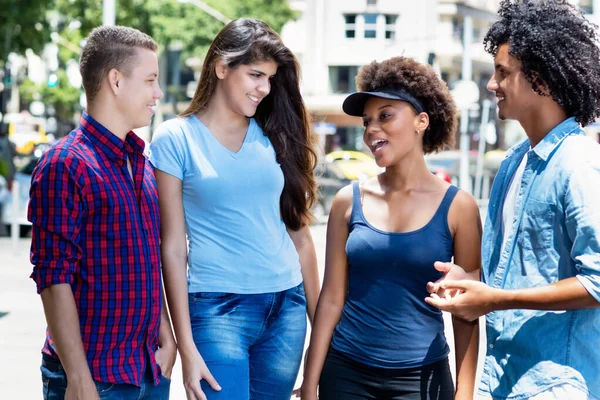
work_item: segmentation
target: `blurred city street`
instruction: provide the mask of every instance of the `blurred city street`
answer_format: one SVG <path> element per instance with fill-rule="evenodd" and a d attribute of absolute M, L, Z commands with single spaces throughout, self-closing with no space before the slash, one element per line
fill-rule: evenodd
<path fill-rule="evenodd" d="M 0 361 L 0 400 L 30 400 L 42 398 L 42 387 L 39 368 L 41 356 L 40 350 L 43 343 L 46 324 L 41 301 L 35 290 L 35 285 L 29 277 L 31 266 L 28 260 L 30 240 L 25 238 L 20 239 L 16 248 L 9 238 L 0 238 L 0 267 L 2 275 L 0 282 Z M 325 251 L 325 240 L 326 224 L 314 225 L 311 230 L 317 251 L 321 279 L 323 274 Z M 186 399 L 182 383 L 180 364 L 177 362 L 172 376 L 171 399 Z M 452 332 L 447 327 L 447 337 L 452 349 Z M 454 372 L 453 354 L 450 354 L 451 365 Z M 449 328 L 449 318 L 445 319 Z M 302 382 L 300 372 L 298 382 Z M 480 345 L 481 350 L 484 351 L 484 345 Z M 485 343 L 484 337 L 481 343 Z"/>

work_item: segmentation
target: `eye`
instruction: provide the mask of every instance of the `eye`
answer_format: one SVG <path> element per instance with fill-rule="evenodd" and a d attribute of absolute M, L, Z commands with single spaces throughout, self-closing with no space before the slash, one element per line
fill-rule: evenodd
<path fill-rule="evenodd" d="M 387 113 L 383 113 L 380 115 L 380 119 L 383 120 L 389 118 L 391 115 Z"/>
<path fill-rule="evenodd" d="M 261 74 L 255 73 L 251 73 L 251 76 L 257 78 L 258 78 L 262 75 Z"/>
<path fill-rule="evenodd" d="M 369 124 L 370 121 L 368 120 L 363 120 L 363 126 L 366 128 Z"/>

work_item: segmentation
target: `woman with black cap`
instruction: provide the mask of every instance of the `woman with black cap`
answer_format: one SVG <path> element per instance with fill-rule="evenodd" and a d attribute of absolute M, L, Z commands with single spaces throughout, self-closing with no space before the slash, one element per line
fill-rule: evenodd
<path fill-rule="evenodd" d="M 478 345 L 478 326 L 453 317 L 457 378 L 455 391 L 448 360 L 449 348 L 444 335 L 444 324 L 441 312 L 424 302 L 428 295 L 426 284 L 443 276 L 434 267 L 434 262 L 451 260 L 471 271 L 480 267 L 481 226 L 478 207 L 473 197 L 433 175 L 426 166 L 424 155 L 452 146 L 457 124 L 456 107 L 446 85 L 430 67 L 405 57 L 397 57 L 362 67 L 356 79 L 360 92 L 352 94 L 344 101 L 343 108 L 347 114 L 363 118 L 364 141 L 373 154 L 378 165 L 385 168 L 385 172 L 360 184 L 356 182 L 340 190 L 334 199 L 328 225 L 325 277 L 313 328 L 301 392 L 302 400 L 320 399 L 473 399 Z"/>

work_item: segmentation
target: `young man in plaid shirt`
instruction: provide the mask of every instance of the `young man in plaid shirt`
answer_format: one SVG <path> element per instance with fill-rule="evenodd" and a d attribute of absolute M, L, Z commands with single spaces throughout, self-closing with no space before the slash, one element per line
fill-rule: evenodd
<path fill-rule="evenodd" d="M 176 356 L 176 347 L 162 293 L 159 240 L 159 216 L 156 185 L 152 169 L 143 152 L 145 143 L 130 130 L 149 125 L 157 101 L 164 95 L 158 84 L 157 44 L 147 35 L 134 29 L 122 27 L 100 27 L 91 33 L 81 55 L 80 68 L 88 105 L 78 127 L 44 154 L 33 174 L 30 194 L 29 219 L 32 223 L 31 261 L 34 266 L 31 276 L 41 296 L 48 325 L 41 366 L 45 399 L 168 399 L 170 384 L 169 378 Z"/>

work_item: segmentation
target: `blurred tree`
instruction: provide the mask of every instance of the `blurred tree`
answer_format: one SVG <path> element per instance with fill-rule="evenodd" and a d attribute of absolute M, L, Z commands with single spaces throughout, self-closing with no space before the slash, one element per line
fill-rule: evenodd
<path fill-rule="evenodd" d="M 30 48 L 35 52 L 40 52 L 44 46 L 49 40 L 49 24 L 46 18 L 46 13 L 53 4 L 53 0 L 0 0 L 0 62 L 5 61 L 9 53 L 12 52 L 23 54 L 26 49 Z"/>
<path fill-rule="evenodd" d="M 52 106 L 55 112 L 55 116 L 59 121 L 64 122 L 72 120 L 75 112 L 80 108 L 79 101 L 81 93 L 80 89 L 72 86 L 69 82 L 65 70 L 61 68 L 56 73 L 58 81 L 55 87 L 49 87 L 47 83 L 36 84 L 27 78 L 19 87 L 19 92 L 22 104 L 28 105 L 34 100 L 38 100 L 42 102 L 47 106 Z"/>
<path fill-rule="evenodd" d="M 169 45 L 176 42 L 182 44 L 182 58 L 203 57 L 212 40 L 224 25 L 220 22 L 191 3 L 181 3 L 176 0 L 116 0 L 116 24 L 134 27 L 150 35 L 158 42 L 162 49 L 166 49 Z M 218 10 L 230 18 L 249 17 L 260 19 L 268 23 L 275 31 L 280 32 L 283 26 L 287 21 L 295 19 L 297 15 L 289 6 L 287 0 L 204 0 L 205 3 Z M 79 38 L 84 37 L 95 27 L 102 23 L 102 2 L 95 0 L 55 0 L 56 8 L 64 17 L 64 21 L 78 20 L 81 25 Z"/>

